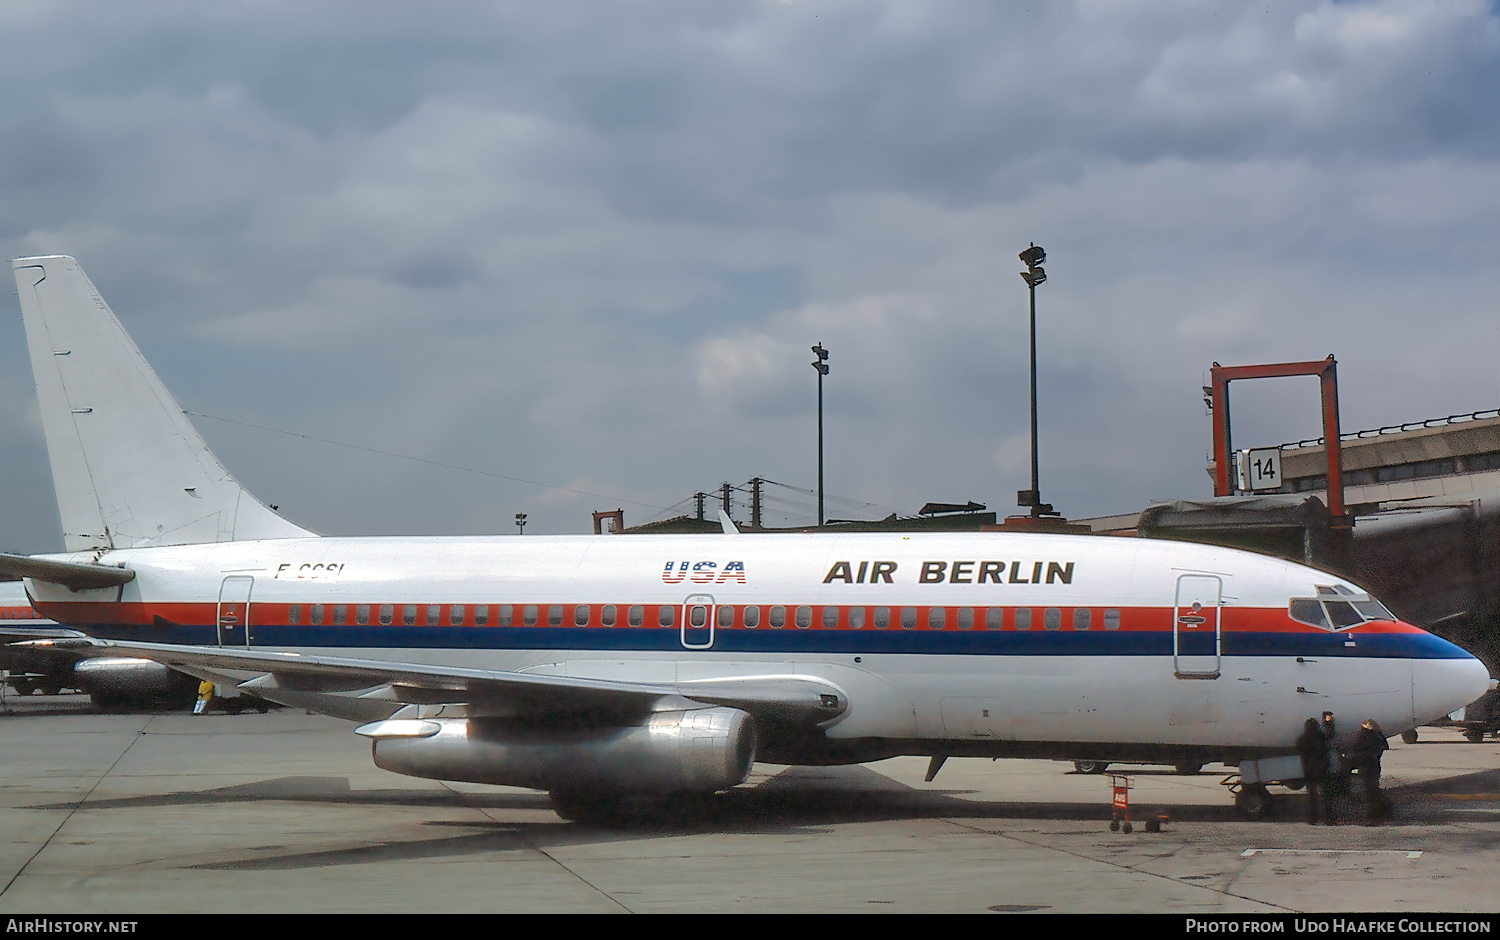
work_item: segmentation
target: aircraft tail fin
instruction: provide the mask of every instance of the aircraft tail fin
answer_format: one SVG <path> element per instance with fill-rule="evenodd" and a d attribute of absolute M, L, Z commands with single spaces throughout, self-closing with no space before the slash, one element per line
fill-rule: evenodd
<path fill-rule="evenodd" d="M 16 258 L 13 265 L 67 551 L 310 536 L 314 534 L 283 519 L 248 493 L 217 460 L 72 256 Z"/>

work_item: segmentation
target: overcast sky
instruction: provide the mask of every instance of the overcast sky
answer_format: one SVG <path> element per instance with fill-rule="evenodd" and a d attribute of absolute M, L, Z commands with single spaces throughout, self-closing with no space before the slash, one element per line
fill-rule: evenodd
<path fill-rule="evenodd" d="M 985 502 L 1005 515 L 1029 480 L 1026 292 L 1016 255 L 1032 241 L 1047 248 L 1049 281 L 1038 290 L 1042 496 L 1073 518 L 1135 510 L 1153 498 L 1208 495 L 1209 426 L 1199 391 L 1210 365 L 1338 357 L 1344 428 L 1356 429 L 1500 406 L 1500 14 L 1478 0 L 1347 2 L 967 2 L 313 3 L 11 2 L 0 43 L 0 245 L 8 255 L 74 254 L 186 410 L 233 421 L 194 419 L 223 461 L 256 495 L 299 523 L 330 534 L 511 533 L 515 512 L 529 513 L 528 534 L 588 532 L 591 510 L 623 507 L 628 525 L 689 510 L 692 492 L 758 476 L 811 489 L 816 484 L 816 383 L 809 346 L 832 350 L 826 390 L 827 485 L 835 517 L 912 513 L 928 500 Z M 0 550 L 58 551 L 61 541 L 17 304 L 0 309 Z M 1318 436 L 1315 378 L 1236 385 L 1236 442 L 1247 447 Z M 808 510 L 778 501 L 767 522 L 810 522 Z M 483 471 L 446 470 L 372 449 Z"/>

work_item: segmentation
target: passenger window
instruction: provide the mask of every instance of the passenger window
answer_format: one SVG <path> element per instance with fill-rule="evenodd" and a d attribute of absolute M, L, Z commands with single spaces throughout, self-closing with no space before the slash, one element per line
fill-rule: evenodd
<path fill-rule="evenodd" d="M 380 605 L 379 610 L 379 623 L 382 625 L 388 625 L 392 623 L 394 610 L 393 605 Z"/>
<path fill-rule="evenodd" d="M 664 605 L 659 608 L 658 622 L 660 627 L 667 628 L 673 626 L 674 622 L 674 606 Z"/>
<path fill-rule="evenodd" d="M 300 616 L 301 610 L 300 605 L 290 605 L 288 611 L 288 624 L 296 624 L 300 623 Z M 11 616 L 7 610 L 7 617 Z"/>
<path fill-rule="evenodd" d="M 915 629 L 917 625 L 917 611 L 915 607 L 903 607 L 900 616 L 900 625 L 902 629 L 908 630 Z"/>
<path fill-rule="evenodd" d="M 874 629 L 881 630 L 888 629 L 890 624 L 890 608 L 886 607 L 877 607 L 874 611 L 873 620 L 872 624 Z"/>
<path fill-rule="evenodd" d="M 465 620 L 465 609 L 464 605 L 451 605 L 449 620 L 451 625 L 456 626 L 462 626 Z"/>
<path fill-rule="evenodd" d="M 935 630 L 942 630 L 945 626 L 945 617 L 946 613 L 945 608 L 939 607 L 930 607 L 928 614 L 928 629 Z"/>
<path fill-rule="evenodd" d="M 849 609 L 848 625 L 850 629 L 861 630 L 864 626 L 866 615 L 866 609 L 863 607 L 854 607 Z"/>
<path fill-rule="evenodd" d="M 839 618 L 839 608 L 835 606 L 825 606 L 822 610 L 822 625 L 823 629 L 837 629 Z"/>
<path fill-rule="evenodd" d="M 370 605 L 366 604 L 356 606 L 356 623 L 362 625 L 369 623 L 370 609 Z"/>
<path fill-rule="evenodd" d="M 957 612 L 957 627 L 961 630 L 972 630 L 974 619 L 974 612 L 972 608 L 960 608 Z"/>
<path fill-rule="evenodd" d="M 574 613 L 574 622 L 576 627 L 583 627 L 588 625 L 590 617 L 590 609 L 588 605 L 576 605 Z"/>
<path fill-rule="evenodd" d="M 1043 626 L 1045 630 L 1054 631 L 1059 630 L 1061 626 L 1061 612 L 1060 608 L 1049 608 L 1044 609 L 1044 622 Z"/>
<path fill-rule="evenodd" d="M 554 627 L 558 627 L 562 625 L 563 619 L 563 605 L 556 604 L 554 605 L 549 605 L 548 612 L 548 625 Z"/>
<path fill-rule="evenodd" d="M 1073 611 L 1072 626 L 1075 631 L 1085 631 L 1090 629 L 1091 623 L 1091 611 L 1087 608 L 1075 608 Z"/>
<path fill-rule="evenodd" d="M 525 605 L 523 609 L 523 626 L 532 626 L 536 625 L 538 618 L 538 609 L 537 605 Z"/>
<path fill-rule="evenodd" d="M 707 610 L 705 606 L 701 605 L 691 605 L 689 612 L 689 626 L 696 629 L 703 629 L 707 624 Z"/>
<path fill-rule="evenodd" d="M 644 607 L 641 605 L 634 605 L 629 607 L 628 612 L 628 625 L 632 627 L 641 627 L 644 622 Z"/>
<path fill-rule="evenodd" d="M 607 627 L 614 627 L 617 617 L 617 609 L 615 605 L 605 605 L 601 611 L 601 625 Z"/>
<path fill-rule="evenodd" d="M 426 605 L 424 624 L 430 626 L 434 626 L 439 624 L 441 615 L 441 605 Z"/>
<path fill-rule="evenodd" d="M 412 626 L 416 625 L 417 605 L 403 605 L 403 625 Z"/>
<path fill-rule="evenodd" d="M 717 622 L 719 627 L 724 628 L 729 628 L 733 626 L 734 618 L 734 607 L 731 605 L 720 605 L 717 610 Z"/>
<path fill-rule="evenodd" d="M 786 619 L 785 607 L 779 606 L 773 606 L 770 611 L 769 620 L 769 626 L 773 629 L 780 629 L 784 627 Z"/>
<path fill-rule="evenodd" d="M 1014 622 L 1015 630 L 1030 630 L 1032 619 L 1032 609 L 1028 608 L 1019 608 L 1015 610 Z"/>
<path fill-rule="evenodd" d="M 810 627 L 812 622 L 812 616 L 811 607 L 807 606 L 800 606 L 796 608 L 795 617 L 795 624 L 797 629 L 806 629 Z"/>
<path fill-rule="evenodd" d="M 1106 609 L 1104 613 L 1104 628 L 1106 631 L 1115 630 L 1119 630 L 1121 618 L 1119 609 Z"/>
<path fill-rule="evenodd" d="M 743 621 L 744 627 L 751 629 L 758 627 L 759 623 L 759 606 L 748 606 L 744 608 Z"/>
<path fill-rule="evenodd" d="M 323 621 L 323 616 L 324 612 L 323 605 L 319 604 L 313 604 L 310 610 L 310 623 L 315 624 L 321 624 Z"/>
<path fill-rule="evenodd" d="M 474 610 L 474 624 L 477 626 L 485 626 L 488 622 L 488 605 L 477 605 Z"/>
<path fill-rule="evenodd" d="M 999 630 L 1003 628 L 1004 614 L 1004 608 L 992 607 L 986 609 L 985 620 L 986 629 L 993 630 Z"/>
<path fill-rule="evenodd" d="M 514 610 L 513 605 L 500 605 L 498 613 L 498 626 L 507 627 L 512 625 L 514 614 Z M 436 617 L 433 608 L 428 609 L 432 612 L 431 617 L 435 622 Z"/>
<path fill-rule="evenodd" d="M 347 615 L 347 605 L 340 604 L 334 606 L 334 625 L 342 625 L 346 623 Z"/>

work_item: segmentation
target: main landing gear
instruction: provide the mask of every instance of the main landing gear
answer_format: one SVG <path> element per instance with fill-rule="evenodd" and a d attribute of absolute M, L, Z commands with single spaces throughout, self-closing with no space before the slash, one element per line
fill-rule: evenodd
<path fill-rule="evenodd" d="M 717 806 L 717 793 L 687 792 L 669 794 L 604 792 L 553 788 L 548 794 L 555 813 L 565 820 L 614 828 L 676 828 L 696 825 L 707 819 Z"/>

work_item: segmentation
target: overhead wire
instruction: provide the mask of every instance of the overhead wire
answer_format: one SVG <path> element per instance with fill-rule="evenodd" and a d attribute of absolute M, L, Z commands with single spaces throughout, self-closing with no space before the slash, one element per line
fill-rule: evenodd
<path fill-rule="evenodd" d="M 475 474 L 605 500 L 625 503 L 663 511 L 667 510 L 653 504 L 520 478 L 496 472 L 458 465 L 317 436 L 191 411 L 184 409 L 182 414 L 289 436 L 429 465 L 445 469 Z"/>

